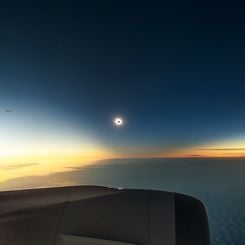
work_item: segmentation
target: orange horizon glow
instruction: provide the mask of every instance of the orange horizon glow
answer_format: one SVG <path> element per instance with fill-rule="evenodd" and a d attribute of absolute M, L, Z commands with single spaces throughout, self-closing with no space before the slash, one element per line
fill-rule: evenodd
<path fill-rule="evenodd" d="M 123 153 L 118 152 L 116 153 L 103 147 L 95 142 L 88 144 L 83 143 L 70 145 L 60 142 L 55 145 L 51 144 L 41 145 L 32 145 L 31 148 L 26 145 L 17 144 L 18 148 L 11 150 L 8 148 L 3 149 L 0 153 L 0 182 L 19 177 L 47 175 L 53 173 L 69 171 L 73 168 L 86 166 L 92 164 L 96 161 L 111 159 L 140 158 L 234 158 L 245 157 L 245 139 L 234 139 L 225 141 L 209 143 L 209 144 L 186 148 L 185 149 L 173 150 L 162 154 L 151 151 L 141 153 L 138 151 L 129 153 L 127 151 Z"/>
<path fill-rule="evenodd" d="M 178 151 L 167 153 L 160 156 L 164 157 L 175 157 L 179 158 L 184 157 L 196 158 L 194 157 L 213 158 L 230 158 L 245 157 L 245 139 L 241 138 L 236 138 L 238 139 L 232 139 L 214 142 L 208 143 L 210 144 L 201 145 L 184 149 L 176 150 Z"/>
<path fill-rule="evenodd" d="M 93 148 L 95 149 L 87 149 L 83 150 L 78 148 L 71 149 L 66 150 L 64 149 L 60 151 L 58 149 L 51 151 L 38 150 L 34 151 L 30 154 L 26 154 L 26 151 L 22 154 L 14 154 L 12 157 L 10 154 L 6 155 L 0 155 L 0 183 L 14 178 L 29 176 L 36 176 L 52 174 L 53 173 L 69 171 L 69 168 L 80 167 L 86 166 L 96 161 L 118 157 L 108 150 L 101 147 Z"/>

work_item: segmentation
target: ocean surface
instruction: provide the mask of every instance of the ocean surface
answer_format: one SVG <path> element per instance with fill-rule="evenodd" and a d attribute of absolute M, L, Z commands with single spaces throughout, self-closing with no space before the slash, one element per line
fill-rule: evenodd
<path fill-rule="evenodd" d="M 41 187 L 51 186 L 88 184 L 89 185 L 101 185 L 113 187 L 154 189 L 184 193 L 194 196 L 202 200 L 205 204 L 208 211 L 211 229 L 212 245 L 238 245 L 245 244 L 245 159 L 193 159 L 127 159 L 99 161 L 87 166 L 70 168 L 63 172 L 42 176 L 21 177 L 7 181 L 1 184 L 0 190 Z"/>

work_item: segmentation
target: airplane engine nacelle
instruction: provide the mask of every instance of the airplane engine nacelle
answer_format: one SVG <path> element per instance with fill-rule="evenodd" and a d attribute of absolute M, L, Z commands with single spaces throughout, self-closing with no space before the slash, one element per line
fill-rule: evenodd
<path fill-rule="evenodd" d="M 0 245 L 7 245 L 124 245 L 209 245 L 210 241 L 208 221 L 205 206 L 198 200 L 189 196 L 168 192 L 145 190 L 123 189 L 117 189 L 93 186 L 83 186 L 79 187 L 69 187 L 12 191 L 0 193 Z"/>

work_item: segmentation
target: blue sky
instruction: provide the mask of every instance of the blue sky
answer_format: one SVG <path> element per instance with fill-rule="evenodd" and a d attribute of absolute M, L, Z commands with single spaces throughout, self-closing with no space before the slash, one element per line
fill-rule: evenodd
<path fill-rule="evenodd" d="M 6 146 L 5 142 L 15 142 L 20 134 L 19 144 L 25 139 L 27 148 L 42 142 L 41 147 L 50 151 L 58 152 L 57 147 L 61 141 L 64 148 L 73 146 L 77 150 L 76 154 L 82 153 L 84 148 L 108 153 L 108 157 L 152 156 L 158 156 L 172 154 L 190 149 L 187 155 L 196 155 L 196 148 L 219 146 L 235 147 L 245 145 L 245 122 L 244 43 L 245 39 L 244 28 L 245 21 L 242 10 L 243 4 L 239 5 L 214 2 L 210 5 L 206 3 L 176 1 L 172 3 L 161 1 L 124 2 L 106 1 L 58 1 L 40 2 L 26 2 L 5 4 L 0 9 L 0 28 L 2 35 L 0 42 L 0 107 L 13 109 L 13 113 L 0 113 L 1 120 L 2 144 Z M 121 129 L 113 127 L 112 119 L 118 115 L 122 116 L 126 123 Z M 10 144 L 10 156 L 15 144 Z"/>

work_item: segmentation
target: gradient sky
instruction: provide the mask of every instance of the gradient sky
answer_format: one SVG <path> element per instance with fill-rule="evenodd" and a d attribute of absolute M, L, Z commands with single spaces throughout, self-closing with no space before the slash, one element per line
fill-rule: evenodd
<path fill-rule="evenodd" d="M 0 6 L 0 164 L 18 163 L 79 162 L 83 159 L 96 159 L 120 157 L 198 156 L 245 156 L 245 31 L 244 6 L 233 3 L 215 2 L 210 3 L 197 1 L 46 1 L 11 1 Z M 118 128 L 113 126 L 112 119 L 120 114 L 125 121 L 124 127 Z M 9 108 L 13 112 L 4 112 Z"/>

